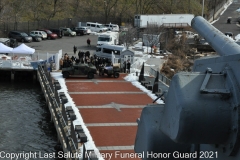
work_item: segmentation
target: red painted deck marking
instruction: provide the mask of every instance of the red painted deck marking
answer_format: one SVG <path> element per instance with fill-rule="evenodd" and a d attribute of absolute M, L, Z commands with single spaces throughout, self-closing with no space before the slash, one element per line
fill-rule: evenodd
<path fill-rule="evenodd" d="M 113 102 L 118 104 L 131 105 L 142 105 L 150 103 L 152 103 L 153 100 L 145 94 L 78 94 L 73 94 L 69 95 L 73 98 L 73 100 L 77 106 L 91 106 L 104 105 L 109 104 Z"/>
<path fill-rule="evenodd" d="M 101 126 L 97 127 L 88 127 L 90 134 L 91 134 L 96 145 L 97 146 L 127 146 L 134 145 L 137 128 L 137 126 Z"/>
<path fill-rule="evenodd" d="M 119 111 L 114 108 L 100 108 L 98 109 L 94 108 L 91 108 L 87 109 L 79 109 L 81 114 L 83 118 L 85 123 L 121 123 L 136 122 L 137 118 L 139 118 L 141 114 L 142 110 L 142 108 L 130 108 L 132 109 L 126 108 L 120 108 L 121 111 Z"/>

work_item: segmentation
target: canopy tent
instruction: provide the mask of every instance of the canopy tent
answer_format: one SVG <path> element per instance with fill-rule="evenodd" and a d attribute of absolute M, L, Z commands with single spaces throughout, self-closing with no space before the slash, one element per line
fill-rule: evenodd
<path fill-rule="evenodd" d="M 26 45 L 22 43 L 22 44 L 17 47 L 13 49 L 11 53 L 16 54 L 33 54 L 35 51 L 35 49 L 31 48 Z"/>
<path fill-rule="evenodd" d="M 7 46 L 2 43 L 0 43 L 0 53 L 11 53 L 13 49 L 13 48 Z"/>

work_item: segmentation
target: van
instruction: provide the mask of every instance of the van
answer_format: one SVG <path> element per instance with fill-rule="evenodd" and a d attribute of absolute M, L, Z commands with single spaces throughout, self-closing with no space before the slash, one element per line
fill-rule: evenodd
<path fill-rule="evenodd" d="M 95 53 L 96 56 L 99 57 L 111 59 L 112 55 L 113 52 L 116 58 L 121 58 L 120 56 L 123 51 L 127 49 L 126 48 L 125 46 L 115 45 L 104 44 L 102 45 L 97 47 L 97 49 Z"/>
<path fill-rule="evenodd" d="M 101 46 L 103 44 L 117 45 L 119 42 L 119 34 L 118 32 L 114 32 L 109 31 L 102 33 L 98 35 L 98 37 L 97 46 Z"/>
<path fill-rule="evenodd" d="M 109 31 L 112 31 L 119 32 L 119 26 L 116 24 L 105 24 L 104 26 L 108 28 Z"/>
<path fill-rule="evenodd" d="M 89 29 L 94 32 L 104 32 L 108 30 L 105 26 L 99 23 L 97 23 L 87 22 L 86 24 Z"/>

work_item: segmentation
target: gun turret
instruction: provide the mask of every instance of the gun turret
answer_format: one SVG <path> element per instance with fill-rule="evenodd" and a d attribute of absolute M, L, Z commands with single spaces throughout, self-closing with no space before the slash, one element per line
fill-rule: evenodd
<path fill-rule="evenodd" d="M 240 46 L 237 44 L 232 40 L 225 35 L 224 34 L 209 23 L 202 17 L 200 16 L 198 16 L 194 18 L 191 23 L 191 27 L 197 31 L 201 37 L 205 38 L 205 39 L 219 55 L 224 56 L 224 55 L 239 54 L 240 52 Z"/>
<path fill-rule="evenodd" d="M 198 16 L 192 19 L 192 27 L 203 37 L 204 37 L 220 56 L 205 57 L 201 59 L 196 60 L 193 67 L 193 72 L 182 72 L 175 74 L 172 80 L 165 100 L 165 104 L 154 104 L 146 106 L 143 110 L 140 118 L 138 121 L 138 129 L 135 144 L 135 152 L 140 153 L 144 153 L 143 159 L 174 159 L 178 158 L 183 159 L 202 159 L 235 160 L 240 159 L 240 153 L 239 149 L 240 145 L 240 76 L 239 72 L 240 48 L 235 42 L 231 40 L 204 19 Z M 163 153 L 169 153 L 167 156 Z"/>

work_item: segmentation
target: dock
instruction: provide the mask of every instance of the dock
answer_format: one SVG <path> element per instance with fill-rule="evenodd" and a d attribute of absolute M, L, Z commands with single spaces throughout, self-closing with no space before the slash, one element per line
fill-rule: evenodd
<path fill-rule="evenodd" d="M 124 77 L 128 75 L 122 72 L 119 78 L 116 78 L 96 75 L 94 79 L 80 78 L 73 78 L 63 79 L 60 72 L 49 72 L 43 67 L 39 66 L 38 73 L 37 75 L 43 91 L 55 126 L 58 133 L 58 138 L 65 153 L 79 155 L 74 157 L 65 157 L 66 159 L 83 160 L 90 158 L 91 159 L 109 159 L 113 160 L 122 159 L 141 159 L 141 154 L 140 156 L 134 152 L 134 146 L 137 129 L 137 119 L 140 117 L 142 109 L 148 104 L 152 104 L 153 100 L 149 95 L 149 93 L 144 92 L 144 88 L 139 88 L 131 82 L 125 80 Z"/>

